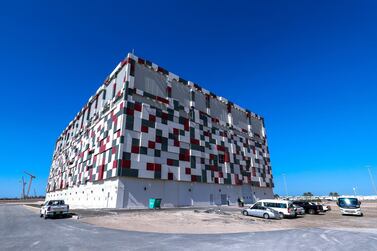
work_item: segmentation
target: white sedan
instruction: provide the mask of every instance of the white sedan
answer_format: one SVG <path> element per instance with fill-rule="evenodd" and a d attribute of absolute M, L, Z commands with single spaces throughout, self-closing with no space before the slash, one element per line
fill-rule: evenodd
<path fill-rule="evenodd" d="M 281 219 L 280 213 L 271 208 L 266 207 L 255 204 L 249 208 L 243 210 L 242 213 L 243 215 L 247 216 L 251 215 L 250 216 L 262 217 L 266 219 L 272 218 L 275 219 Z"/>

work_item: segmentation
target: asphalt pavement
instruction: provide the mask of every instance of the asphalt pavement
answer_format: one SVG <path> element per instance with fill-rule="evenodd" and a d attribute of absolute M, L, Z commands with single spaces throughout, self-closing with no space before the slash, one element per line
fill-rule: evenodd
<path fill-rule="evenodd" d="M 279 231 L 229 234 L 216 234 L 212 235 L 206 234 L 197 235 L 191 234 L 169 234 L 147 233 L 125 231 L 108 229 L 82 223 L 73 219 L 42 219 L 35 213 L 20 205 L 14 205 L 0 204 L 0 250 L 123 250 L 261 250 L 265 251 L 272 250 L 346 250 L 377 250 L 377 231 L 361 231 L 350 229 L 345 231 L 309 228 Z"/>

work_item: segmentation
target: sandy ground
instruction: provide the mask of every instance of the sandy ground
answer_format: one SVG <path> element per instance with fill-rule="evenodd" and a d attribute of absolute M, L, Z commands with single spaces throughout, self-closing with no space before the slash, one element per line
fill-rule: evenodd
<path fill-rule="evenodd" d="M 172 233 L 206 234 L 225 233 L 251 232 L 260 231 L 268 231 L 288 229 L 313 227 L 318 228 L 334 228 L 353 229 L 357 228 L 372 229 L 377 228 L 377 203 L 366 203 L 361 205 L 364 213 L 364 217 L 348 216 L 342 216 L 339 211 L 338 207 L 334 204 L 330 204 L 333 209 L 329 212 L 317 215 L 310 215 L 300 216 L 294 219 L 272 220 L 266 220 L 249 216 L 242 216 L 241 209 L 222 207 L 220 212 L 211 210 L 207 213 L 205 209 L 196 210 L 188 210 L 132 211 L 117 213 L 111 215 L 88 217 L 79 220 L 83 222 L 103 227 L 117 229 L 145 232 Z"/>

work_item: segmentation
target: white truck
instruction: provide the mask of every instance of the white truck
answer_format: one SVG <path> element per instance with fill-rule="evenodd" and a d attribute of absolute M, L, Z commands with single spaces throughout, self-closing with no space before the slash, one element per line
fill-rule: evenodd
<path fill-rule="evenodd" d="M 51 216 L 67 216 L 69 212 L 69 205 L 66 205 L 64 201 L 65 200 L 49 200 L 42 204 L 40 211 L 40 217 L 44 217 L 46 219 Z"/>
<path fill-rule="evenodd" d="M 352 215 L 363 216 L 363 214 L 360 207 L 361 202 L 355 197 L 339 197 L 337 201 L 337 204 L 339 207 L 342 215 Z"/>

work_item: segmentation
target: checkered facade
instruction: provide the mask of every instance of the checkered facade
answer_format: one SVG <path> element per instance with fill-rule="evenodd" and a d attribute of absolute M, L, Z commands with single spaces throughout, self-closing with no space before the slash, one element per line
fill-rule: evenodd
<path fill-rule="evenodd" d="M 119 64 L 97 92 L 77 115 L 57 140 L 48 182 L 47 192 L 51 192 L 120 176 L 140 178 L 237 185 L 248 184 L 255 187 L 273 187 L 273 183 L 269 156 L 264 127 L 263 118 L 176 75 L 151 62 L 129 54 L 127 58 Z"/>

